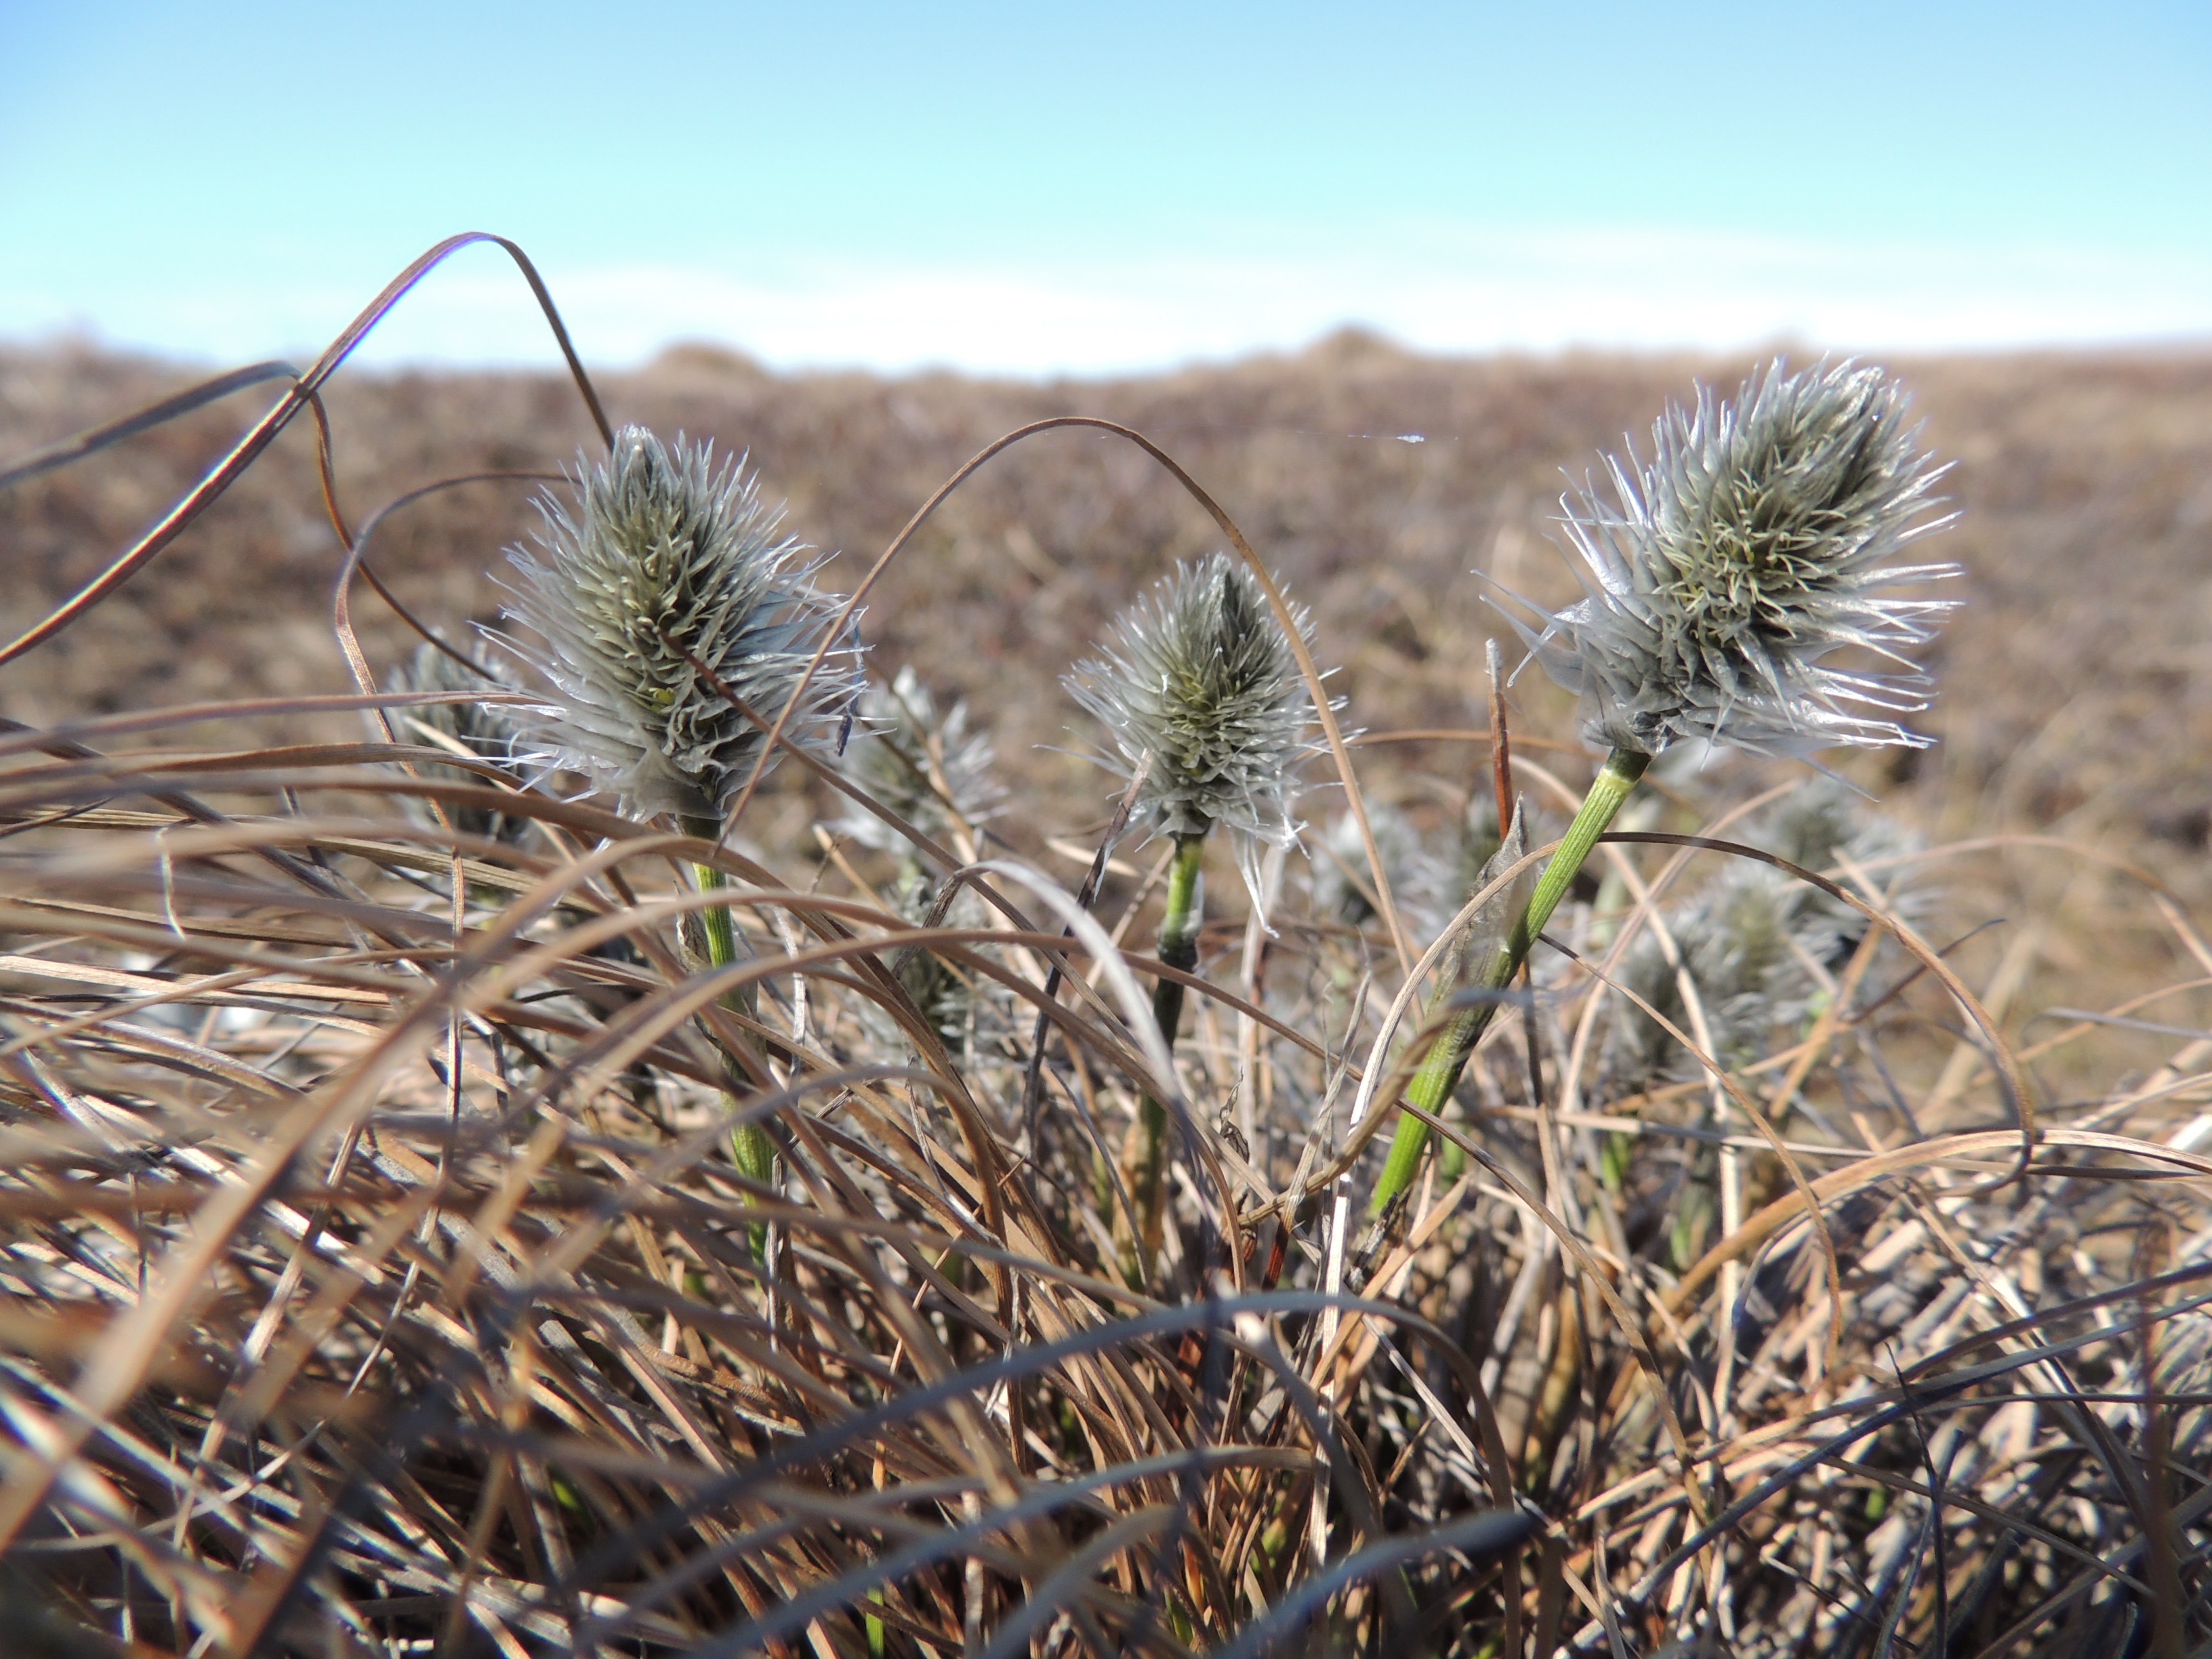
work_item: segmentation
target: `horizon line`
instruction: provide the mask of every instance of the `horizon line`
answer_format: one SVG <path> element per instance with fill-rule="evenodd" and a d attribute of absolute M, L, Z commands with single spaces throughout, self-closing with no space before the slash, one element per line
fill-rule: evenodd
<path fill-rule="evenodd" d="M 583 360 L 607 372 L 635 368 L 684 346 L 722 349 L 778 374 L 865 372 L 896 377 L 939 372 L 1023 382 L 1143 377 L 1306 349 L 1352 328 L 1413 354 L 1443 357 L 1736 355 L 1773 346 L 1899 356 L 2189 349 L 2212 339 L 2212 257 L 2143 258 L 2057 246 L 1856 243 L 1589 227 L 1545 232 L 1438 231 L 1339 247 L 1285 246 L 1255 256 L 1132 254 L 1108 263 L 1021 259 L 895 265 L 797 255 L 663 264 L 534 259 Z M 109 352 L 225 364 L 319 352 L 410 260 L 390 251 L 277 260 L 252 272 L 131 272 L 71 284 L 0 271 L 0 341 L 51 348 L 76 337 Z M 359 348 L 361 365 L 494 370 L 556 362 L 554 340 L 520 274 L 497 250 L 479 246 L 426 273 Z"/>
<path fill-rule="evenodd" d="M 1384 355 L 1425 365 L 1712 362 L 1778 358 L 1807 362 L 1839 358 L 1902 363 L 2069 360 L 2115 362 L 2212 359 L 2212 329 L 2114 337 L 1917 343 L 1895 348 L 1829 344 L 1788 332 L 1735 342 L 1620 342 L 1507 343 L 1459 349 L 1424 345 L 1367 323 L 1346 320 L 1291 345 L 1267 344 L 1129 367 L 1022 371 L 969 367 L 951 361 L 886 365 L 861 362 L 774 362 L 736 341 L 704 335 L 673 337 L 643 356 L 600 360 L 580 350 L 580 362 L 593 375 L 640 378 L 690 362 L 783 381 L 855 378 L 894 382 L 940 379 L 1040 387 L 1066 384 L 1110 385 L 1219 373 L 1353 352 Z M 94 326 L 68 325 L 33 333 L 0 331 L 0 353 L 27 358 L 87 358 L 218 374 L 252 362 L 316 359 L 318 350 L 228 357 L 106 337 Z M 379 380 L 410 376 L 447 379 L 567 376 L 550 330 L 544 335 L 549 361 L 390 356 L 359 349 L 344 364 L 350 373 Z"/>

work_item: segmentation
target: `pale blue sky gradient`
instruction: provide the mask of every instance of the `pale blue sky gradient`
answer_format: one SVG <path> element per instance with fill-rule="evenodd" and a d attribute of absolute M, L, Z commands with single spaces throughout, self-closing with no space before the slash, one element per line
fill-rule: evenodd
<path fill-rule="evenodd" d="M 460 228 L 501 230 L 538 258 L 591 359 L 635 362 L 676 337 L 718 338 L 776 362 L 1096 373 L 1296 345 L 1351 321 L 1437 349 L 1743 344 L 1787 335 L 1821 346 L 1921 349 L 2212 338 L 2212 4 L 1564 5 L 1549 7 L 576 5 L 0 3 L 0 337 L 70 331 L 218 361 L 314 349 L 422 246 Z M 481 249 L 426 286 L 377 343 L 386 359 L 540 362 L 550 356 L 520 284 Z"/>

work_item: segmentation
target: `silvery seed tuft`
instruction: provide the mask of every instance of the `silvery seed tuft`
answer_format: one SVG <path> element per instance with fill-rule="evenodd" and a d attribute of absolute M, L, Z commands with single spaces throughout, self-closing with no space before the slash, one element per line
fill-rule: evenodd
<path fill-rule="evenodd" d="M 1668 927 L 1698 996 L 1717 1060 L 1734 1068 L 1760 1057 L 1771 1030 L 1800 1018 L 1814 988 L 1796 961 L 1790 945 L 1806 888 L 1772 866 L 1747 863 L 1733 866 L 1703 894 L 1668 917 Z M 1702 1076 L 1702 1069 L 1664 1029 L 1632 1003 L 1613 1030 L 1609 1053 L 1617 1084 L 1630 1090 L 1650 1087 L 1669 1077 Z M 1686 1035 L 1694 1031 L 1675 971 L 1654 933 L 1639 936 L 1620 969 L 1620 979 Z"/>
<path fill-rule="evenodd" d="M 1593 744 L 1656 755 L 1678 741 L 1701 738 L 1763 754 L 1798 757 L 1832 745 L 1923 747 L 1928 740 L 1891 719 L 1926 708 L 1928 680 L 1904 653 L 1927 641 L 1954 601 L 1875 597 L 1883 589 L 1954 577 L 1956 565 L 1884 565 L 1889 556 L 1950 524 L 1930 492 L 1942 473 L 1906 420 L 1906 394 L 1880 370 L 1841 362 L 1789 375 L 1778 361 L 1747 381 L 1731 403 L 1701 387 L 1692 406 L 1673 405 L 1654 426 L 1652 460 L 1606 459 L 1604 486 L 1593 480 L 1564 499 L 1565 532 L 1580 559 L 1584 599 L 1555 615 L 1529 605 L 1545 622 L 1540 632 L 1515 622 L 1534 658 L 1555 681 L 1580 696 L 1583 735 Z M 1836 669 L 1826 659 L 1854 647 L 1891 665 L 1882 670 Z"/>
<path fill-rule="evenodd" d="M 1921 867 L 1909 860 L 1924 843 L 1906 827 L 1871 810 L 1848 786 L 1832 779 L 1814 779 L 1771 809 L 1747 839 L 1804 868 L 1830 875 L 1848 889 L 1857 889 L 1841 866 L 1844 859 L 1863 869 L 1880 889 L 1887 907 L 1909 921 L 1917 922 L 1928 914 L 1937 896 L 1925 886 Z M 1863 913 L 1815 887 L 1798 884 L 1792 933 L 1811 958 L 1830 968 L 1840 967 L 1872 925 Z"/>
<path fill-rule="evenodd" d="M 1132 817 L 1158 835 L 1201 836 L 1216 822 L 1232 830 L 1247 887 L 1259 892 L 1258 852 L 1261 845 L 1290 846 L 1297 836 L 1291 810 L 1295 765 L 1310 751 L 1311 703 L 1287 636 L 1254 576 L 1228 554 L 1217 552 L 1193 565 L 1182 564 L 1120 617 L 1097 656 L 1081 661 L 1062 682 L 1076 701 L 1105 725 L 1112 747 L 1098 755 L 1103 765 L 1127 776 L 1146 754 L 1152 760 Z M 1302 637 L 1310 641 L 1312 623 L 1304 607 L 1292 608 Z"/>
<path fill-rule="evenodd" d="M 856 724 L 841 766 L 849 781 L 940 843 L 956 822 L 973 828 L 995 815 L 1005 792 L 994 778 L 994 750 L 989 734 L 972 727 L 969 705 L 962 699 L 944 710 L 909 665 L 901 667 L 889 686 L 869 686 L 860 698 Z M 857 807 L 835 825 L 840 832 L 866 846 L 904 855 L 912 851 L 908 839 L 878 817 Z"/>
<path fill-rule="evenodd" d="M 1395 902 L 1417 938 L 1428 939 L 1451 909 L 1445 898 L 1464 898 L 1463 884 L 1455 886 L 1450 869 L 1425 846 L 1415 825 L 1402 811 L 1384 801 L 1370 805 L 1367 817 L 1389 882 Z M 1376 918 L 1376 898 L 1364 842 L 1357 820 L 1347 809 L 1333 818 L 1313 855 L 1311 882 L 1314 911 L 1319 918 L 1353 928 L 1364 928 Z"/>
<path fill-rule="evenodd" d="M 740 460 L 715 463 L 710 445 L 665 444 L 647 429 L 624 427 L 605 461 L 580 464 L 570 498 L 542 495 L 535 550 L 514 550 L 509 616 L 538 636 L 542 647 L 514 646 L 556 689 L 532 732 L 544 763 L 577 773 L 635 811 L 716 819 L 753 772 L 766 736 L 694 663 L 694 659 L 771 725 L 793 702 L 807 661 L 835 620 L 836 602 L 814 587 L 809 548 L 778 533 L 782 513 L 761 501 L 757 479 Z M 832 653 L 785 725 L 787 741 L 827 748 L 836 744 L 856 694 L 854 651 L 842 645 Z"/>
<path fill-rule="evenodd" d="M 499 767 L 513 769 L 523 759 L 515 705 L 477 701 L 485 693 L 513 691 L 513 683 L 496 666 L 477 660 L 473 670 L 427 641 L 392 678 L 393 690 L 466 695 L 468 700 L 407 707 L 392 711 L 402 739 L 467 752 Z M 529 818 L 472 806 L 448 807 L 449 820 L 459 833 L 495 840 L 516 841 L 528 830 Z M 459 768 L 420 767 L 427 778 L 484 785 L 484 778 Z M 417 815 L 428 817 L 426 805 Z"/>

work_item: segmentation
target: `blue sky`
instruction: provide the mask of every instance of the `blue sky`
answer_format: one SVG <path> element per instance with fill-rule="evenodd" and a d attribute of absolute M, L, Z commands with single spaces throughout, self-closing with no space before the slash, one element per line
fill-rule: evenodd
<path fill-rule="evenodd" d="M 2212 6 L 2001 4 L 1407 6 L 1200 5 L 805 6 L 226 3 L 222 6 L 0 0 L 0 337 L 75 332 L 217 361 L 313 349 L 422 246 L 460 228 L 502 230 L 539 260 L 592 359 L 633 362 L 676 338 L 720 339 L 779 364 L 951 365 L 1018 374 L 1110 372 L 1300 344 L 1347 321 L 1440 350 L 1743 344 L 1780 337 L 1849 349 L 1978 347 L 2212 337 Z M 541 362 L 550 355 L 523 289 L 491 251 L 473 250 L 422 289 L 376 343 L 384 359 Z"/>

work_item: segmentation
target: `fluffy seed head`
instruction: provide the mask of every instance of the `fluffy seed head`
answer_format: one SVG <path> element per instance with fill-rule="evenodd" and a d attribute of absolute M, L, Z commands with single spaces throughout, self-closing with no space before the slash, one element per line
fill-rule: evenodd
<path fill-rule="evenodd" d="M 1697 994 L 1717 1060 L 1732 1067 L 1758 1057 L 1771 1029 L 1799 1016 L 1813 988 L 1799 967 L 1790 943 L 1804 888 L 1784 873 L 1765 865 L 1744 864 L 1732 867 L 1705 892 L 1668 917 L 1668 927 Z M 1631 1004 L 1613 1031 L 1610 1054 L 1615 1079 L 1624 1088 L 1645 1088 L 1668 1077 L 1701 1074 L 1698 1064 L 1650 1016 Z M 1652 933 L 1638 938 L 1620 970 L 1620 979 L 1687 1035 L 1693 1031 L 1676 972 Z"/>
<path fill-rule="evenodd" d="M 1113 748 L 1098 754 L 1103 763 L 1126 776 L 1148 752 L 1152 762 L 1133 814 L 1156 834 L 1197 835 L 1218 822 L 1233 830 L 1247 886 L 1258 892 L 1258 847 L 1294 842 L 1298 827 L 1291 817 L 1293 769 L 1310 749 L 1311 705 L 1287 636 L 1255 577 L 1227 554 L 1218 552 L 1193 565 L 1182 564 L 1118 618 L 1098 656 L 1081 661 L 1062 682 L 1073 697 L 1105 726 Z M 1302 607 L 1292 608 L 1302 638 L 1311 638 L 1310 617 Z"/>
<path fill-rule="evenodd" d="M 994 815 L 1004 792 L 994 779 L 994 749 L 988 733 L 971 729 L 969 707 L 963 699 L 944 712 L 909 666 L 902 666 L 889 687 L 870 685 L 860 697 L 854 736 L 846 750 L 842 769 L 852 783 L 940 842 L 955 821 L 974 826 Z M 906 838 L 872 814 L 855 809 L 836 827 L 862 844 L 904 854 L 911 849 Z"/>
<path fill-rule="evenodd" d="M 978 1044 L 990 1045 L 1006 1034 L 1012 1011 L 1012 998 L 998 981 L 966 966 L 957 966 L 925 947 L 906 947 L 893 954 L 892 960 L 902 987 L 951 1053 L 973 1059 Z M 976 928 L 990 926 L 992 913 L 965 884 L 949 894 L 915 871 L 890 895 L 895 908 L 904 918 L 930 928 Z"/>
<path fill-rule="evenodd" d="M 753 771 L 766 735 L 695 666 L 693 658 L 770 725 L 793 703 L 806 663 L 836 617 L 836 605 L 813 586 L 807 547 L 778 533 L 782 512 L 763 503 L 755 476 L 679 434 L 672 446 L 636 426 L 623 428 L 605 461 L 580 463 L 570 498 L 542 495 L 536 550 L 514 550 L 511 617 L 539 637 L 543 647 L 514 647 L 556 689 L 532 733 L 548 763 L 579 773 L 637 812 L 716 818 Z M 856 693 L 854 650 L 834 652 L 786 724 L 788 741 L 828 744 L 839 734 Z"/>
<path fill-rule="evenodd" d="M 1667 923 L 1697 991 L 1720 1058 L 1732 1066 L 1759 1056 L 1771 1031 L 1802 1021 L 1822 988 L 1814 967 L 1838 969 L 1872 926 L 1862 912 L 1778 868 L 1746 860 L 1732 864 L 1707 888 L 1668 914 Z M 1753 821 L 1744 839 L 1816 872 L 1843 862 L 1867 866 L 1914 849 L 1918 842 L 1906 828 L 1868 810 L 1861 798 L 1834 780 L 1816 779 Z M 1694 1075 L 1699 1068 L 1656 1023 L 1632 1007 L 1615 1027 L 1610 1048 L 1617 1082 L 1639 1087 L 1668 1076 Z M 1644 933 L 1631 946 L 1620 978 L 1686 1032 L 1691 1029 L 1677 981 L 1653 933 Z M 1930 895 L 1911 887 L 1911 866 L 1880 871 L 1890 907 L 1908 916 L 1926 909 Z"/>
<path fill-rule="evenodd" d="M 1835 779 L 1815 779 L 1778 804 L 1748 836 L 1756 844 L 1808 869 L 1844 880 L 1843 860 L 1867 869 L 1892 910 L 1915 922 L 1926 914 L 1937 896 L 1922 884 L 1919 866 L 1890 861 L 1919 850 L 1923 842 L 1904 825 L 1868 809 L 1863 799 Z M 1831 968 L 1840 966 L 1872 925 L 1863 913 L 1814 886 L 1797 884 L 1791 921 L 1792 933 L 1810 957 Z"/>
<path fill-rule="evenodd" d="M 512 684 L 495 666 L 478 660 L 473 670 L 427 641 L 392 678 L 395 691 L 466 695 L 469 700 L 413 706 L 392 711 L 402 738 L 474 756 L 500 767 L 511 768 L 521 758 L 515 706 L 475 701 L 487 692 L 513 690 Z M 518 841 L 528 830 L 529 819 L 476 807 L 448 807 L 448 819 L 461 834 L 501 841 Z M 420 767 L 426 778 L 482 785 L 486 780 L 461 768 Z"/>
<path fill-rule="evenodd" d="M 1929 492 L 1942 471 L 1920 447 L 1902 389 L 1880 370 L 1842 362 L 1788 375 L 1778 361 L 1747 381 L 1731 403 L 1701 387 L 1692 406 L 1672 405 L 1653 427 L 1653 459 L 1606 458 L 1607 488 L 1593 481 L 1564 498 L 1565 532 L 1580 557 L 1585 599 L 1556 615 L 1529 605 L 1546 623 L 1540 633 L 1514 622 L 1535 659 L 1555 681 L 1581 696 L 1582 731 L 1591 744 L 1656 754 L 1679 740 L 1702 738 L 1764 754 L 1800 757 L 1832 745 L 1924 745 L 1927 741 L 1887 717 L 1926 708 L 1928 680 L 1902 653 L 1927 641 L 1953 601 L 1875 598 L 1881 589 L 1956 575 L 1955 565 L 1881 566 L 1891 554 L 1949 524 Z M 1875 654 L 1899 672 L 1851 672 L 1822 665 L 1832 653 L 1851 646 Z"/>
<path fill-rule="evenodd" d="M 1415 824 L 1400 810 L 1386 802 L 1373 802 L 1368 807 L 1369 822 L 1390 884 L 1394 902 L 1414 934 L 1425 939 L 1450 911 L 1443 901 L 1455 893 L 1449 870 L 1425 846 Z M 1370 867 L 1357 818 L 1347 810 L 1334 818 L 1314 854 L 1311 880 L 1314 912 L 1321 919 L 1356 928 L 1364 928 L 1377 915 Z"/>

